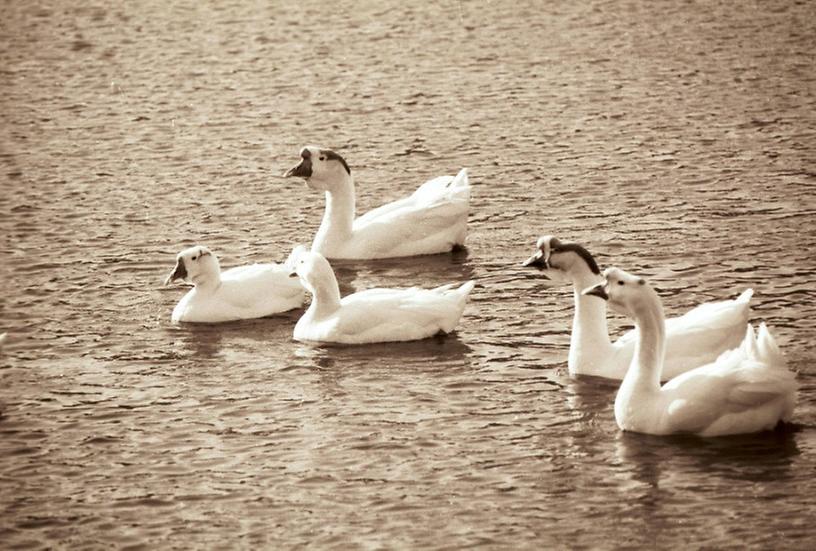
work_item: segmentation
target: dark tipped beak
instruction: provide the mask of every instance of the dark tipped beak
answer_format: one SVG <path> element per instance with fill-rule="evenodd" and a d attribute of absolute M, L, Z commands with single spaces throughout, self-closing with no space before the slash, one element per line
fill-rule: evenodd
<path fill-rule="evenodd" d="M 582 295 L 595 296 L 601 298 L 605 300 L 609 300 L 609 297 L 605 290 L 605 283 L 600 283 L 582 291 Z"/>
<path fill-rule="evenodd" d="M 177 279 L 185 279 L 188 275 L 183 259 L 179 258 L 175 267 L 173 271 L 165 280 L 164 285 L 167 285 Z"/>
<path fill-rule="evenodd" d="M 527 267 L 534 267 L 540 270 L 548 269 L 549 267 L 547 261 L 546 261 L 542 252 L 538 252 L 523 262 L 522 266 Z"/>
<path fill-rule="evenodd" d="M 310 178 L 312 174 L 312 163 L 310 158 L 303 158 L 303 160 L 296 166 L 288 170 L 284 175 L 284 177 L 295 177 Z"/>

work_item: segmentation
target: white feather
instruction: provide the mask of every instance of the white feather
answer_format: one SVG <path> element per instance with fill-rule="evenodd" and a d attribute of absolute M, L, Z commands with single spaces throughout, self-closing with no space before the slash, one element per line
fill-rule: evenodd
<path fill-rule="evenodd" d="M 221 272 L 217 258 L 205 247 L 195 246 L 178 253 L 177 263 L 183 263 L 186 274 L 185 278 L 195 285 L 178 303 L 174 309 L 171 318 L 172 322 L 195 322 L 212 323 L 263 317 L 301 307 L 305 299 L 305 291 L 297 278 L 289 277 L 294 269 L 284 264 L 268 263 L 236 267 Z"/>
<path fill-rule="evenodd" d="M 524 264 L 535 264 L 536 257 L 546 253 L 549 265 L 541 270 L 542 276 L 553 285 L 569 282 L 573 284 L 575 308 L 568 361 L 569 372 L 573 375 L 589 375 L 622 380 L 630 366 L 638 338 L 637 329 L 630 330 L 613 343 L 610 339 L 606 316 L 606 302 L 585 295 L 581 292 L 603 280 L 600 275 L 592 271 L 585 258 L 551 236 L 543 236 L 538 243 L 539 253 Z M 666 320 L 666 335 L 667 357 L 660 380 L 668 380 L 687 370 L 713 361 L 724 351 L 734 348 L 741 342 L 749 319 L 752 290 L 747 289 L 735 299 L 701 304 L 683 315 Z M 581 246 L 586 256 L 592 256 Z"/>
<path fill-rule="evenodd" d="M 366 290 L 341 298 L 335 276 L 327 260 L 320 253 L 311 252 L 300 256 L 297 271 L 306 288 L 313 294 L 311 305 L 295 326 L 294 335 L 295 340 L 352 344 L 416 340 L 426 338 L 441 332 L 446 333 L 452 332 L 460 319 L 468 296 L 474 286 L 474 281 L 467 282 L 457 288 L 447 285 L 432 289 L 423 289 L 415 287 L 404 289 L 389 289 L 381 288 Z"/>
<path fill-rule="evenodd" d="M 306 182 L 312 189 L 326 191 L 326 208 L 321 225 L 316 234 L 311 249 L 330 259 L 366 259 L 400 257 L 448 252 L 454 247 L 463 245 L 466 238 L 470 196 L 470 186 L 466 169 L 461 169 L 456 176 L 437 177 L 421 185 L 411 196 L 380 206 L 355 219 L 355 188 L 353 179 L 332 153 L 335 160 L 327 159 L 320 148 L 309 146 L 304 148 L 310 172 Z"/>
<path fill-rule="evenodd" d="M 661 435 L 680 433 L 714 436 L 749 433 L 772 429 L 781 421 L 789 421 L 795 405 L 797 386 L 794 373 L 788 370 L 770 333 L 764 325 L 760 329 L 760 338 L 756 337 L 753 328 L 747 325 L 741 345 L 720 355 L 714 362 L 689 370 L 660 387 L 659 371 L 666 356 L 663 313 L 659 297 L 648 284 L 638 284 L 639 279 L 613 267 L 605 271 L 605 288 L 610 304 L 634 318 L 639 329 L 638 350 L 616 396 L 615 415 L 619 427 L 624 430 Z"/>

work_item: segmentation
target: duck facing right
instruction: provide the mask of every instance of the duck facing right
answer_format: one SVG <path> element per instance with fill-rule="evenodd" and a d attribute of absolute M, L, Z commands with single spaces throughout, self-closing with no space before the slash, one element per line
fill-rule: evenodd
<path fill-rule="evenodd" d="M 582 293 L 606 300 L 613 309 L 633 319 L 639 334 L 634 357 L 617 393 L 614 407 L 616 422 L 622 430 L 656 435 L 691 434 L 705 437 L 744 434 L 774 429 L 780 421 L 788 421 L 793 413 L 798 385 L 794 373 L 787 369 L 785 361 L 774 340 L 764 323 L 760 327 L 757 336 L 749 323 L 742 345 L 720 355 L 714 362 L 688 371 L 660 386 L 660 376 L 665 359 L 665 321 L 660 298 L 646 280 L 616 268 L 609 268 L 603 272 L 603 281 Z"/>

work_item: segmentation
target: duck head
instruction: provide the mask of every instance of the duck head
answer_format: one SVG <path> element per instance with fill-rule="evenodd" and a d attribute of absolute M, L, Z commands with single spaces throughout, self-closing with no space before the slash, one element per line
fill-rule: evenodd
<path fill-rule="evenodd" d="M 295 271 L 297 262 L 301 255 L 310 251 L 305 245 L 300 244 L 295 246 L 287 258 L 284 262 L 285 266 L 290 269 L 290 277 L 298 277 Z"/>
<path fill-rule="evenodd" d="M 335 280 L 334 272 L 326 258 L 319 253 L 306 250 L 304 248 L 297 252 L 296 257 L 292 259 L 290 277 L 299 277 L 305 288 L 314 295 L 319 287 L 327 282 Z"/>
<path fill-rule="evenodd" d="M 180 252 L 176 258 L 176 265 L 171 274 L 166 277 L 165 284 L 166 285 L 178 279 L 195 283 L 203 278 L 209 277 L 220 273 L 220 266 L 217 257 L 205 246 L 196 245 Z"/>
<path fill-rule="evenodd" d="M 631 318 L 637 318 L 639 313 L 645 309 L 654 307 L 655 302 L 659 303 L 656 292 L 643 278 L 635 276 L 623 270 L 613 267 L 605 270 L 602 275 L 604 281 L 582 291 L 583 295 L 594 296 L 606 300 L 614 310 Z"/>
<path fill-rule="evenodd" d="M 351 175 L 350 168 L 342 156 L 332 150 L 313 146 L 306 146 L 300 151 L 301 162 L 286 172 L 284 177 L 300 177 L 305 179 L 307 186 L 313 189 L 325 191 L 331 191 L 334 186 L 347 181 Z"/>
<path fill-rule="evenodd" d="M 553 236 L 541 236 L 536 243 L 537 252 L 521 265 L 536 268 L 541 272 L 541 276 L 552 286 L 576 281 L 580 276 L 589 276 L 596 277 L 600 275 L 600 270 L 593 256 L 581 245 L 574 243 L 566 243 Z"/>

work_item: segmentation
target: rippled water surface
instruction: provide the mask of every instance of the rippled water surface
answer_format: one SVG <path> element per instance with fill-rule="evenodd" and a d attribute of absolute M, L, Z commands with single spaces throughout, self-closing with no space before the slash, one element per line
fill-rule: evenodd
<path fill-rule="evenodd" d="M 709 547 L 812 548 L 816 477 L 816 370 L 814 362 L 816 243 L 816 3 L 777 0 L 666 3 L 479 1 L 406 4 L 402 2 L 75 2 L 5 2 L 0 19 L 0 275 L 3 281 L 1 331 L 8 331 L 0 372 L 0 540 L 6 548 L 376 548 Z M 283 258 L 295 243 L 311 240 L 324 204 L 299 181 L 280 178 L 308 142 L 331 146 L 346 156 L 357 178 L 359 212 L 402 196 L 430 177 L 469 167 L 474 188 L 466 253 L 335 266 L 344 293 L 376 286 L 434 285 L 471 278 L 478 283 L 456 335 L 416 343 L 322 348 L 291 341 L 298 313 L 219 326 L 173 327 L 169 313 L 185 289 L 161 286 L 181 247 L 207 243 L 228 266 Z M 753 320 L 768 320 L 802 386 L 792 428 L 774 433 L 724 439 L 654 438 L 620 433 L 613 419 L 614 383 L 568 377 L 566 364 L 572 309 L 571 290 L 545 288 L 535 273 L 519 267 L 544 233 L 584 243 L 604 265 L 617 265 L 653 279 L 670 314 L 754 287 Z M 616 333 L 628 321 L 612 316 Z"/>

